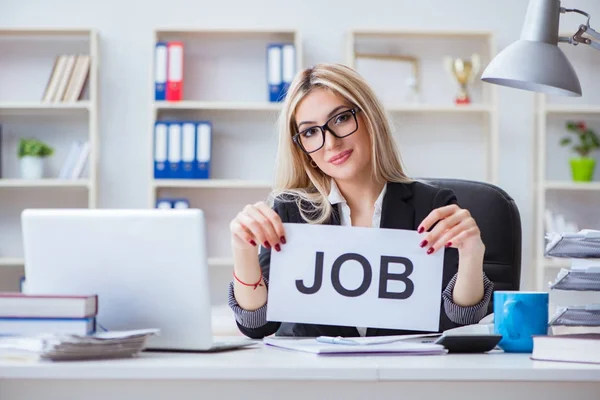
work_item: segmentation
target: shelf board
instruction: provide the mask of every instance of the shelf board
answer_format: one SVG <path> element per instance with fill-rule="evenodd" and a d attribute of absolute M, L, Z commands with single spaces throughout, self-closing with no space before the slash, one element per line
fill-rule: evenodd
<path fill-rule="evenodd" d="M 492 106 L 483 104 L 460 105 L 448 104 L 450 105 L 420 104 L 407 104 L 403 105 L 389 105 L 385 107 L 388 112 L 410 112 L 417 113 L 421 112 L 426 113 L 488 113 L 493 110 Z"/>
<path fill-rule="evenodd" d="M 13 257 L 0 257 L 0 267 L 16 267 L 23 266 L 24 264 L 24 260 L 23 258 Z"/>
<path fill-rule="evenodd" d="M 208 265 L 211 267 L 226 267 L 233 266 L 233 260 L 232 258 L 222 257 L 212 257 L 208 259 Z"/>
<path fill-rule="evenodd" d="M 584 182 L 560 181 L 546 181 L 544 184 L 545 189 L 550 190 L 581 190 L 600 191 L 600 181 Z"/>
<path fill-rule="evenodd" d="M 54 187 L 58 188 L 63 187 L 67 188 L 72 187 L 82 187 L 87 188 L 90 182 L 86 179 L 41 179 L 37 180 L 15 179 L 0 179 L 0 188 L 27 188 L 50 187 Z"/>
<path fill-rule="evenodd" d="M 600 105 L 546 105 L 545 110 L 547 114 L 600 114 Z"/>
<path fill-rule="evenodd" d="M 186 101 L 177 102 L 159 101 L 154 102 L 154 106 L 156 110 L 213 110 L 236 111 L 279 111 L 282 107 L 282 103 L 260 102 L 241 102 L 197 101 Z"/>
<path fill-rule="evenodd" d="M 69 28 L 63 27 L 59 28 L 49 27 L 35 27 L 25 28 L 20 27 L 16 28 L 0 28 L 0 36 L 55 36 L 59 35 L 76 36 L 90 35 L 94 32 L 90 29 L 76 28 Z"/>
<path fill-rule="evenodd" d="M 44 112 L 44 113 L 65 112 L 76 112 L 89 111 L 91 107 L 91 103 L 88 101 L 80 101 L 78 102 L 50 103 L 38 102 L 0 102 L 0 113 L 19 113 L 32 114 Z"/>
<path fill-rule="evenodd" d="M 488 38 L 493 35 L 491 31 L 480 31 L 472 30 L 474 31 L 466 30 L 462 31 L 458 30 L 454 31 L 450 30 L 430 30 L 408 29 L 360 29 L 351 31 L 354 36 L 371 37 L 411 37 L 434 38 L 471 38 L 475 37 Z"/>
<path fill-rule="evenodd" d="M 188 35 L 204 36 L 208 35 L 219 36 L 241 36 L 245 38 L 249 37 L 277 35 L 296 35 L 298 31 L 291 29 L 265 29 L 259 28 L 255 29 L 249 28 L 236 29 L 224 28 L 204 29 L 200 29 L 196 27 L 179 27 L 169 28 L 163 28 L 155 29 L 155 34 L 160 36 L 167 35 L 183 35 L 190 36 Z"/>
<path fill-rule="evenodd" d="M 568 259 L 556 258 L 548 258 L 544 257 L 541 261 L 542 262 L 544 267 L 549 269 L 570 268 L 571 264 L 569 260 Z"/>
<path fill-rule="evenodd" d="M 154 188 L 218 188 L 241 189 L 270 189 L 271 185 L 268 181 L 252 180 L 220 179 L 196 179 L 198 180 L 190 179 L 189 180 L 183 179 L 159 179 L 154 181 Z"/>

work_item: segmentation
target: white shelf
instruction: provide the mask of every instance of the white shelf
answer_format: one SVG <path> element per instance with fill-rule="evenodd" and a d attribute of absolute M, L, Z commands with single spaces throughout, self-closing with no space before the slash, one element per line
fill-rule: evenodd
<path fill-rule="evenodd" d="M 600 191 L 600 182 L 592 181 L 594 182 L 582 182 L 560 181 L 545 181 L 544 187 L 548 190 L 579 190 Z"/>
<path fill-rule="evenodd" d="M 430 38 L 468 38 L 477 37 L 488 38 L 492 36 L 492 32 L 488 31 L 464 30 L 466 31 L 434 30 L 408 29 L 359 29 L 351 31 L 354 36 L 369 37 L 394 37 L 398 36 L 405 37 Z"/>
<path fill-rule="evenodd" d="M 154 108 L 159 111 L 166 110 L 213 110 L 246 111 L 277 111 L 281 109 L 282 105 L 281 103 L 259 102 L 222 102 L 200 101 L 182 101 L 176 102 L 158 101 L 154 103 Z"/>
<path fill-rule="evenodd" d="M 267 181 L 253 180 L 215 179 L 194 180 L 192 179 L 188 180 L 182 179 L 183 180 L 173 179 L 158 179 L 153 182 L 155 188 L 220 188 L 243 189 L 267 189 L 271 188 L 271 184 Z"/>
<path fill-rule="evenodd" d="M 568 259 L 556 258 L 547 258 L 545 257 L 540 260 L 545 269 L 551 269 L 570 268 L 571 265 L 569 260 Z"/>
<path fill-rule="evenodd" d="M 69 28 L 63 27 L 59 28 L 51 27 L 34 27 L 20 28 L 17 27 L 13 28 L 0 28 L 0 36 L 88 36 L 94 32 L 92 30 L 83 28 Z"/>
<path fill-rule="evenodd" d="M 233 265 L 233 259 L 225 257 L 212 257 L 208 259 L 208 265 L 211 267 L 228 267 Z M 0 257 L 0 267 L 11 267 L 16 266 L 16 267 L 24 265 L 24 259 L 16 257 Z"/>
<path fill-rule="evenodd" d="M 596 106 L 592 105 L 545 105 L 545 112 L 548 114 L 600 114 L 600 105 Z"/>
<path fill-rule="evenodd" d="M 457 105 L 451 104 L 447 105 L 411 104 L 406 104 L 404 105 L 390 105 L 386 106 L 387 111 L 392 112 L 437 113 L 489 113 L 493 111 L 493 106 L 481 104 L 461 105 Z"/>
<path fill-rule="evenodd" d="M 13 179 L 0 179 L 0 188 L 26 188 L 49 187 L 53 187 L 58 188 L 62 187 L 67 188 L 76 187 L 89 188 L 89 181 L 85 179 L 70 180 L 68 179 L 45 179 L 35 180 Z"/>
<path fill-rule="evenodd" d="M 211 267 L 219 267 L 217 268 L 224 267 L 232 267 L 233 265 L 233 260 L 232 258 L 220 257 L 213 257 L 208 259 L 208 265 Z"/>
<path fill-rule="evenodd" d="M 24 260 L 23 258 L 11 257 L 0 257 L 0 267 L 16 267 L 23 266 L 24 264 Z"/>

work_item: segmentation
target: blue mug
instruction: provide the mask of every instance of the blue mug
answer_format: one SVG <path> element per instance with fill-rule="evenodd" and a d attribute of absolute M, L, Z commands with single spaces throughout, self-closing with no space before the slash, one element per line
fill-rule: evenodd
<path fill-rule="evenodd" d="M 503 336 L 498 346 L 506 352 L 530 353 L 533 349 L 533 335 L 546 335 L 548 331 L 549 315 L 549 294 L 544 292 L 495 291 L 494 296 L 494 332 Z"/>

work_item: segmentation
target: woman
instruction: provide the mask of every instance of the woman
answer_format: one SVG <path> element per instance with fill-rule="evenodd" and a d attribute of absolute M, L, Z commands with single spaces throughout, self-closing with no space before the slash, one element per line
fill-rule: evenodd
<path fill-rule="evenodd" d="M 298 73 L 288 91 L 280 118 L 279 143 L 273 206 L 261 202 L 246 206 L 230 223 L 234 263 L 234 278 L 229 287 L 229 302 L 241 332 L 252 338 L 260 338 L 273 334 L 299 336 L 366 336 L 408 334 L 412 331 L 271 322 L 266 321 L 267 293 L 271 250 L 280 251 L 286 244 L 283 222 L 345 225 L 418 230 L 421 234 L 420 245 L 427 254 L 444 250 L 443 287 L 439 332 L 460 325 L 476 323 L 486 315 L 493 285 L 483 272 L 484 247 L 477 224 L 467 210 L 461 209 L 453 192 L 412 180 L 404 174 L 384 109 L 366 82 L 352 69 L 338 64 L 320 64 Z"/>

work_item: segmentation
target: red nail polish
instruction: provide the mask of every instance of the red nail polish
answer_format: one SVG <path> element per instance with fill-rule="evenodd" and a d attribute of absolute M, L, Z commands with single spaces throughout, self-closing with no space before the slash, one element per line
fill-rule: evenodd
<path fill-rule="evenodd" d="M 275 250 L 279 252 L 281 249 L 279 244 L 277 244 L 274 246 Z"/>
<path fill-rule="evenodd" d="M 429 248 L 427 251 L 427 254 L 429 254 L 433 253 L 434 249 L 433 248 Z"/>
<path fill-rule="evenodd" d="M 256 246 L 256 242 L 254 240 L 250 240 L 249 242 L 252 246 Z"/>
<path fill-rule="evenodd" d="M 427 240 L 423 240 L 420 244 L 421 249 L 422 248 L 426 246 L 428 242 Z"/>
<path fill-rule="evenodd" d="M 422 233 L 424 230 L 424 228 L 423 227 L 419 227 L 418 229 L 418 233 Z"/>
<path fill-rule="evenodd" d="M 280 239 L 280 240 L 282 244 L 286 244 L 286 240 L 284 236 L 283 235 Z"/>
<path fill-rule="evenodd" d="M 264 243 L 264 247 L 266 248 L 270 248 L 270 245 L 268 241 L 265 241 Z"/>
<path fill-rule="evenodd" d="M 448 248 L 452 246 L 452 242 L 448 242 L 446 245 L 447 249 Z"/>

